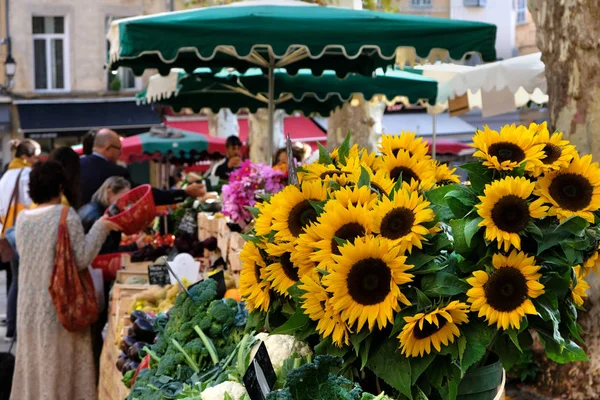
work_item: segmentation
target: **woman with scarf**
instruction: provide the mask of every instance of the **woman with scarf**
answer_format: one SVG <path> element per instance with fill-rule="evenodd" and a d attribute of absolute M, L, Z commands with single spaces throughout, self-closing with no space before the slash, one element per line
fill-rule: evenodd
<path fill-rule="evenodd" d="M 16 154 L 9 164 L 8 169 L 2 176 L 0 180 L 0 224 L 3 234 L 15 225 L 18 214 L 23 210 L 31 207 L 32 201 L 29 195 L 29 178 L 32 166 L 38 162 L 41 151 L 40 145 L 36 142 L 29 139 L 22 141 L 11 141 L 11 149 Z M 11 266 L 12 280 L 9 290 L 9 294 L 7 304 L 7 325 L 6 340 L 12 340 L 16 333 L 16 321 L 18 269 L 18 260 L 11 260 Z M 15 200 L 11 201 L 13 194 Z"/>

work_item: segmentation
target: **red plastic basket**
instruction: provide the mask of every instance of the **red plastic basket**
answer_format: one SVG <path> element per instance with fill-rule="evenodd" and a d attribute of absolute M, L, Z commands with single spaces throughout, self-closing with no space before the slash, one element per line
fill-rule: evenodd
<path fill-rule="evenodd" d="M 99 255 L 92 261 L 92 267 L 96 269 L 101 269 L 103 273 L 103 277 L 105 281 L 114 281 L 116 278 L 116 274 L 118 270 L 122 268 L 121 263 L 122 255 L 126 253 L 122 252 L 117 252 L 119 253 L 114 253 Z"/>
<path fill-rule="evenodd" d="M 132 207 L 116 215 L 108 219 L 121 227 L 124 234 L 131 235 L 140 232 L 150 224 L 156 216 L 156 208 L 152 192 L 151 186 L 146 184 L 135 188 L 121 196 L 116 202 L 119 209 L 124 209 L 129 203 L 134 203 Z"/>

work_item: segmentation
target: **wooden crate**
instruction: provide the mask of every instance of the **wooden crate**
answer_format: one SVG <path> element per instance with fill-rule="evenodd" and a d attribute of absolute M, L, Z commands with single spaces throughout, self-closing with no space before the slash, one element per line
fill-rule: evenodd
<path fill-rule="evenodd" d="M 242 263 L 240 259 L 240 250 L 232 248 L 230 248 L 228 254 L 227 261 L 229 265 L 232 272 L 238 272 L 242 270 Z"/>
<path fill-rule="evenodd" d="M 227 261 L 229 248 L 230 248 L 230 238 L 232 233 L 226 225 L 224 225 L 224 228 L 220 229 L 217 238 L 217 245 L 221 252 L 221 254 L 225 261 Z"/>
<path fill-rule="evenodd" d="M 147 272 L 126 270 L 125 269 L 117 271 L 116 283 L 126 284 L 127 283 L 127 279 L 131 277 L 136 277 L 145 279 L 145 282 L 148 283 L 148 276 Z"/>
<path fill-rule="evenodd" d="M 139 272 L 143 272 L 147 273 L 147 266 L 153 263 L 153 261 L 136 262 L 132 262 L 130 254 L 123 254 L 122 259 L 122 263 L 123 269 L 127 270 L 128 271 Z"/>

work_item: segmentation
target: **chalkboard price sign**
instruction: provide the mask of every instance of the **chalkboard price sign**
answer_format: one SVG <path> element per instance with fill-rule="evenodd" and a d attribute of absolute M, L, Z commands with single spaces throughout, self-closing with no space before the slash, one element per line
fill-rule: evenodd
<path fill-rule="evenodd" d="M 152 264 L 148 266 L 148 276 L 149 284 L 153 285 L 157 285 L 164 286 L 170 284 L 170 280 L 169 271 L 167 265 L 163 264 Z"/>
<path fill-rule="evenodd" d="M 270 359 L 264 342 L 262 342 L 259 347 L 257 352 L 246 372 L 243 378 L 244 385 L 251 400 L 264 400 L 275 384 L 277 379 L 272 363 Z"/>

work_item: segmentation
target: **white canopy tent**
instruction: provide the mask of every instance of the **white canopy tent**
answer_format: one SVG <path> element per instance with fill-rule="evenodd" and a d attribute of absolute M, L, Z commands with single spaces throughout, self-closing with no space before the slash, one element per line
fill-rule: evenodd
<path fill-rule="evenodd" d="M 548 102 L 545 66 L 541 59 L 541 52 L 505 60 L 473 67 L 453 64 L 434 64 L 418 66 L 415 68 L 422 70 L 422 74 L 438 81 L 438 95 L 436 104 L 428 107 L 428 113 L 432 114 L 433 136 L 432 140 L 433 154 L 435 154 L 436 126 L 436 116 L 449 109 L 451 115 L 459 115 L 475 108 L 482 109 L 482 117 L 489 117 L 513 111 L 518 108 L 527 105 L 530 101 L 540 104 Z"/>

